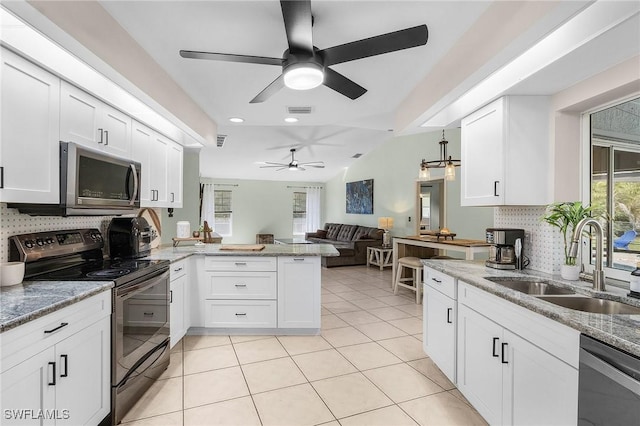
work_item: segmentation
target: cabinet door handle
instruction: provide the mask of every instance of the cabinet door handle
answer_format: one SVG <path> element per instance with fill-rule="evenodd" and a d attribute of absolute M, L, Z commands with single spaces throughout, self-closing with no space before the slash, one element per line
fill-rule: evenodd
<path fill-rule="evenodd" d="M 442 283 L 442 281 L 438 279 L 434 278 L 432 278 L 432 282 L 433 281 L 437 283 Z"/>
<path fill-rule="evenodd" d="M 105 137 L 105 146 L 107 146 L 109 141 L 108 137 L 108 133 L 109 134 L 107 130 L 104 131 Z"/>
<path fill-rule="evenodd" d="M 494 196 L 499 196 L 499 194 L 497 192 L 497 188 L 499 181 L 494 181 Z"/>
<path fill-rule="evenodd" d="M 508 361 L 505 360 L 505 349 L 508 345 L 508 343 L 502 343 L 501 346 L 501 360 L 502 364 L 508 364 Z"/>
<path fill-rule="evenodd" d="M 247 287 L 247 285 L 245 284 L 235 284 L 235 287 Z"/>
<path fill-rule="evenodd" d="M 61 360 L 60 377 L 68 377 L 68 355 L 66 354 L 60 356 Z M 64 365 L 64 374 L 62 371 L 62 365 Z"/>
<path fill-rule="evenodd" d="M 68 325 L 68 323 L 64 322 L 59 325 L 59 326 L 54 328 L 50 330 L 45 330 L 44 332 L 45 334 L 49 334 L 54 332 Z"/>
<path fill-rule="evenodd" d="M 4 188 L 4 167 L 0 167 L 0 189 Z"/>
<path fill-rule="evenodd" d="M 99 139 L 98 143 L 101 144 L 103 143 L 104 132 L 105 131 L 101 128 L 98 129 L 100 135 L 99 138 Z"/>
<path fill-rule="evenodd" d="M 173 191 L 171 194 L 171 202 L 173 203 L 175 201 L 175 197 Z"/>
<path fill-rule="evenodd" d="M 452 308 L 447 308 L 447 323 L 452 324 L 453 322 L 451 320 L 450 315 L 452 312 Z"/>
<path fill-rule="evenodd" d="M 173 296 L 172 298 L 173 292 L 174 291 L 170 290 L 170 303 L 174 302 L 173 301 Z"/>
<path fill-rule="evenodd" d="M 493 339 L 493 343 L 492 348 L 493 346 L 492 355 L 494 357 L 499 357 L 499 356 L 496 352 L 496 344 L 499 340 L 499 338 L 495 337 Z"/>
<path fill-rule="evenodd" d="M 248 314 L 244 313 L 237 313 L 234 315 L 239 316 L 245 316 Z"/>
<path fill-rule="evenodd" d="M 49 381 L 47 385 L 54 386 L 56 385 L 56 363 L 54 362 L 48 362 L 48 365 L 52 367 L 52 381 Z"/>

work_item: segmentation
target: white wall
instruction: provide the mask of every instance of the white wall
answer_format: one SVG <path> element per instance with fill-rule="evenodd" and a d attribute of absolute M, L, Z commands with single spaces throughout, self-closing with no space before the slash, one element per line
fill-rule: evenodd
<path fill-rule="evenodd" d="M 439 142 L 442 136 L 442 132 L 430 132 L 394 138 L 361 158 L 341 174 L 326 183 L 326 197 L 327 201 L 324 216 L 327 222 L 333 222 L 377 226 L 377 217 L 388 216 L 394 218 L 394 227 L 390 233 L 395 236 L 415 235 L 416 207 L 416 180 L 421 159 L 434 160 L 439 158 L 440 152 Z M 485 240 L 485 228 L 493 226 L 493 207 L 460 207 L 460 186 L 459 169 L 458 176 L 455 181 L 447 182 L 446 226 L 460 238 L 477 239 Z M 346 214 L 346 183 L 365 179 L 374 179 L 374 215 Z M 448 154 L 455 158 L 460 158 L 460 129 L 451 129 L 445 131 L 445 136 L 448 141 Z M 443 176 L 443 169 L 432 173 L 433 177 Z"/>
<path fill-rule="evenodd" d="M 202 182 L 218 184 L 215 189 L 232 190 L 233 229 L 231 237 L 224 237 L 223 243 L 250 244 L 255 243 L 255 236 L 259 233 L 271 233 L 277 238 L 292 238 L 293 226 L 293 192 L 304 192 L 306 186 L 325 186 L 320 183 L 246 180 L 230 180 L 201 178 Z M 325 204 L 324 190 L 321 203 Z M 321 222 L 325 221 L 321 218 Z"/>

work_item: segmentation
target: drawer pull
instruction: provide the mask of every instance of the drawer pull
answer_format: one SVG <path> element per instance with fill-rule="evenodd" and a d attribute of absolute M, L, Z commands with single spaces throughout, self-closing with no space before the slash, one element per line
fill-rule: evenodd
<path fill-rule="evenodd" d="M 505 348 L 507 347 L 508 343 L 502 343 L 501 348 L 501 355 L 502 361 L 501 359 L 502 364 L 508 364 L 508 361 L 505 360 Z"/>
<path fill-rule="evenodd" d="M 48 385 L 53 386 L 57 385 L 56 384 L 56 363 L 54 362 L 48 362 L 48 366 L 52 366 L 52 381 L 48 382 Z"/>
<path fill-rule="evenodd" d="M 68 377 L 68 355 L 65 354 L 60 356 L 61 358 L 61 370 L 60 377 Z M 62 373 L 62 365 L 64 365 L 64 373 Z"/>
<path fill-rule="evenodd" d="M 245 316 L 248 314 L 244 313 L 237 313 L 234 315 L 239 316 Z"/>
<path fill-rule="evenodd" d="M 438 279 L 434 278 L 432 278 L 432 282 L 433 281 L 437 283 L 442 283 L 442 281 Z"/>
<path fill-rule="evenodd" d="M 499 338 L 494 337 L 493 340 L 493 345 L 492 356 L 495 357 L 499 357 L 499 356 L 496 352 L 496 344 L 499 340 Z"/>
<path fill-rule="evenodd" d="M 292 260 L 297 261 L 303 261 L 306 259 L 302 258 L 295 258 Z"/>
<path fill-rule="evenodd" d="M 245 284 L 235 284 L 235 287 L 247 287 L 247 285 Z"/>
<path fill-rule="evenodd" d="M 235 262 L 235 265 L 238 266 L 245 266 L 248 264 L 245 262 Z"/>
<path fill-rule="evenodd" d="M 174 269 L 174 272 L 178 272 L 182 270 L 184 268 L 180 267 L 176 269 Z"/>
<path fill-rule="evenodd" d="M 450 315 L 452 312 L 452 308 L 447 308 L 447 323 L 452 324 L 453 322 L 451 320 Z"/>
<path fill-rule="evenodd" d="M 45 334 L 49 334 L 54 332 L 68 325 L 68 323 L 66 322 L 64 322 L 59 325 L 59 326 L 54 328 L 50 330 L 45 330 L 44 332 Z"/>
<path fill-rule="evenodd" d="M 155 314 L 152 312 L 144 312 L 143 315 L 146 316 L 152 316 Z"/>

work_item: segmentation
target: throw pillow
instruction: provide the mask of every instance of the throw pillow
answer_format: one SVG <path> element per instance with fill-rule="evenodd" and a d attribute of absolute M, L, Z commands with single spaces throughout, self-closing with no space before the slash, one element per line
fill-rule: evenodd
<path fill-rule="evenodd" d="M 323 238 L 323 239 L 327 237 L 327 231 L 325 230 L 317 230 L 316 233 L 315 232 L 317 238 Z"/>

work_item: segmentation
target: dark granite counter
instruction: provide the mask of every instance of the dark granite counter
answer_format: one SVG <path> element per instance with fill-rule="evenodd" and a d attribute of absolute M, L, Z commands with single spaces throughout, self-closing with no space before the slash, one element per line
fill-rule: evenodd
<path fill-rule="evenodd" d="M 455 260 L 434 260 L 422 259 L 423 264 L 514 303 L 573 328 L 587 335 L 640 357 L 640 315 L 606 314 L 599 314 L 579 311 L 561 307 L 534 297 L 508 288 L 488 280 L 484 277 L 539 277 L 551 281 L 556 285 L 574 290 L 578 295 L 595 296 L 604 299 L 619 301 L 634 306 L 640 307 L 640 300 L 627 297 L 628 291 L 608 285 L 606 292 L 597 292 L 591 289 L 591 283 L 580 281 L 567 281 L 557 276 L 535 271 L 504 271 L 487 268 L 483 262 L 478 262 Z"/>
<path fill-rule="evenodd" d="M 21 284 L 0 288 L 0 333 L 6 331 L 87 298 L 113 288 L 113 282 L 79 281 L 26 281 Z"/>

